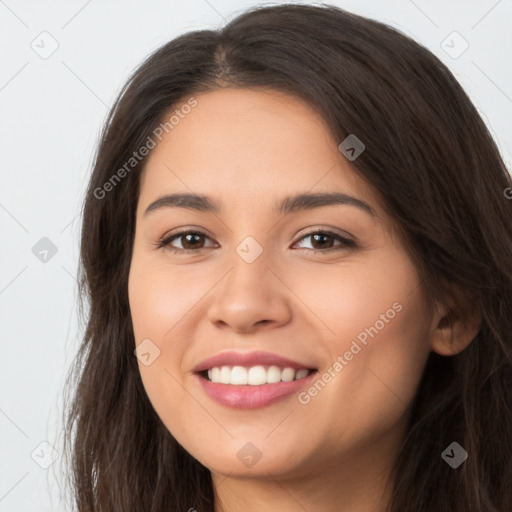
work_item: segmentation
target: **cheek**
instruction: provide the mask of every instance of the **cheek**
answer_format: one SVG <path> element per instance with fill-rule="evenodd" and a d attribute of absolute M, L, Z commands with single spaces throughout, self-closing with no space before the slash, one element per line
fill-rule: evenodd
<path fill-rule="evenodd" d="M 183 275 L 183 270 L 178 267 L 172 268 L 151 261 L 139 260 L 134 256 L 130 273 L 128 288 L 130 307 L 135 337 L 137 343 L 146 338 L 154 338 L 161 345 L 165 339 L 173 339 L 173 329 L 179 330 L 180 324 L 186 322 L 186 315 L 200 300 L 208 288 L 199 275 L 195 276 L 188 271 L 186 280 Z"/>
<path fill-rule="evenodd" d="M 401 293 L 384 294 L 385 300 L 381 301 L 374 297 L 369 297 L 362 310 L 356 311 L 350 303 L 340 315 L 336 325 L 337 341 L 329 344 L 332 362 L 338 361 L 338 365 L 332 368 L 330 382 L 310 401 L 311 409 L 307 412 L 311 420 L 327 415 L 322 421 L 329 425 L 332 436 L 339 432 L 345 432 L 354 439 L 364 440 L 390 429 L 402 419 L 414 397 L 430 350 L 428 341 L 427 314 L 422 297 L 418 294 L 412 294 L 404 289 Z M 357 318 L 357 326 L 352 322 L 351 318 Z"/>
<path fill-rule="evenodd" d="M 144 387 L 150 401 L 158 415 L 167 426 L 186 423 L 189 410 L 182 407 L 187 401 L 187 394 L 181 384 L 183 378 L 181 364 L 184 355 L 189 345 L 190 333 L 186 332 L 187 322 L 194 313 L 194 307 L 208 289 L 202 279 L 189 279 L 189 272 L 185 281 L 182 270 L 165 268 L 157 263 L 140 258 L 134 253 L 128 284 L 128 291 L 131 315 L 136 346 L 145 346 L 144 353 L 150 352 L 149 362 L 143 357 L 139 357 L 138 366 Z"/>
<path fill-rule="evenodd" d="M 384 325 L 380 315 L 385 315 L 384 321 L 393 319 L 398 315 L 396 303 L 402 303 L 417 283 L 417 278 L 413 267 L 403 256 L 392 251 L 383 251 L 385 256 L 378 258 L 372 256 L 364 259 L 350 258 L 340 264 L 314 265 L 300 265 L 298 270 L 286 275 L 286 281 L 295 294 L 308 307 L 304 309 L 304 316 L 318 324 L 321 330 L 318 339 L 343 352 L 349 349 L 351 341 L 377 322 L 380 331 Z"/>
<path fill-rule="evenodd" d="M 309 421 L 327 424 L 332 435 L 345 431 L 349 436 L 363 440 L 393 426 L 403 415 L 414 397 L 430 350 L 428 336 L 429 316 L 415 270 L 409 262 L 394 258 L 395 266 L 386 261 L 382 266 L 376 265 L 354 272 L 340 272 L 338 282 L 334 272 L 328 283 L 324 283 L 322 295 L 317 280 L 315 287 L 311 288 L 308 303 L 329 328 L 319 340 L 330 357 L 331 365 L 319 376 L 322 381 L 305 392 L 301 403 L 308 402 L 305 413 Z"/>

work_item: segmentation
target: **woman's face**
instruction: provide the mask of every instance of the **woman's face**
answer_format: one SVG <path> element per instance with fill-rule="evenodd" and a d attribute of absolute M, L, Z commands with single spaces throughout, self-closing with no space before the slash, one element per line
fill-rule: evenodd
<path fill-rule="evenodd" d="M 129 297 L 141 377 L 151 403 L 166 427 L 185 449 L 214 473 L 248 476 L 305 476 L 346 464 L 361 468 L 392 453 L 404 432 L 408 411 L 429 353 L 436 321 L 429 313 L 417 272 L 400 242 L 391 236 L 391 223 L 369 187 L 358 177 L 319 116 L 302 102 L 282 93 L 226 89 L 194 96 L 198 104 L 187 110 L 150 153 L 142 177 L 137 211 L 135 240 L 129 279 Z M 356 198 L 340 202 L 293 200 L 298 195 L 337 193 Z M 180 206 L 164 200 L 147 210 L 156 200 L 171 194 L 192 195 Z M 197 196 L 207 196 L 217 211 L 198 205 Z M 194 232 L 173 238 L 167 246 L 157 247 L 160 239 L 168 239 L 179 231 Z M 216 382 L 206 381 L 207 373 L 195 371 L 214 367 L 209 374 Z M 236 359 L 236 355 L 256 354 L 253 359 Z M 357 137 L 364 143 L 364 133 L 356 133 Z M 205 361 L 220 354 L 220 360 Z"/>

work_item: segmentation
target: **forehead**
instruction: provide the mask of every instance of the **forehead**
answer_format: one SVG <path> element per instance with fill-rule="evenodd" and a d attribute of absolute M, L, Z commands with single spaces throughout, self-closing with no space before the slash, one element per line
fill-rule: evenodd
<path fill-rule="evenodd" d="M 311 106 L 293 96 L 270 90 L 253 90 L 228 88 L 194 95 L 197 104 L 165 133 L 147 158 L 141 178 L 141 202 L 147 204 L 158 196 L 176 191 L 222 198 L 221 203 L 264 204 L 268 199 L 270 207 L 274 207 L 277 198 L 298 193 L 334 191 L 349 194 L 375 204 L 376 199 L 371 189 L 354 170 L 338 149 L 338 144 L 325 122 Z M 179 109 L 179 104 L 172 109 Z"/>

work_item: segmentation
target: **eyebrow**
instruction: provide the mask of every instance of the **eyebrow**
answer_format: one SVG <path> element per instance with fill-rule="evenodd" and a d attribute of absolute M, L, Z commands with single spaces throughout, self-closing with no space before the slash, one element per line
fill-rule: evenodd
<path fill-rule="evenodd" d="M 338 205 L 346 205 L 356 207 L 367 213 L 373 217 L 377 217 L 376 211 L 367 203 L 362 200 L 340 192 L 334 192 L 332 193 L 303 193 L 286 197 L 274 205 L 273 209 L 273 213 L 278 214 L 285 214 L 305 210 L 309 210 L 323 206 Z M 146 208 L 144 215 L 145 216 L 159 209 L 164 208 L 177 207 L 215 214 L 219 212 L 220 208 L 218 204 L 208 196 L 185 193 L 178 193 L 161 196 L 157 199 Z"/>

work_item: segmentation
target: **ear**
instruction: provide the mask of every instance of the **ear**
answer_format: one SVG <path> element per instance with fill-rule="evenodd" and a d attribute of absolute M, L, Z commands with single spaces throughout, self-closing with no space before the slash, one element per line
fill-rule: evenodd
<path fill-rule="evenodd" d="M 452 356 L 461 352 L 470 345 L 477 335 L 481 326 L 481 317 L 479 313 L 475 311 L 470 311 L 466 304 L 466 310 L 461 303 L 455 304 L 453 298 L 450 305 L 443 305 L 436 303 L 433 318 L 431 340 L 431 350 L 440 355 L 447 356 Z"/>

